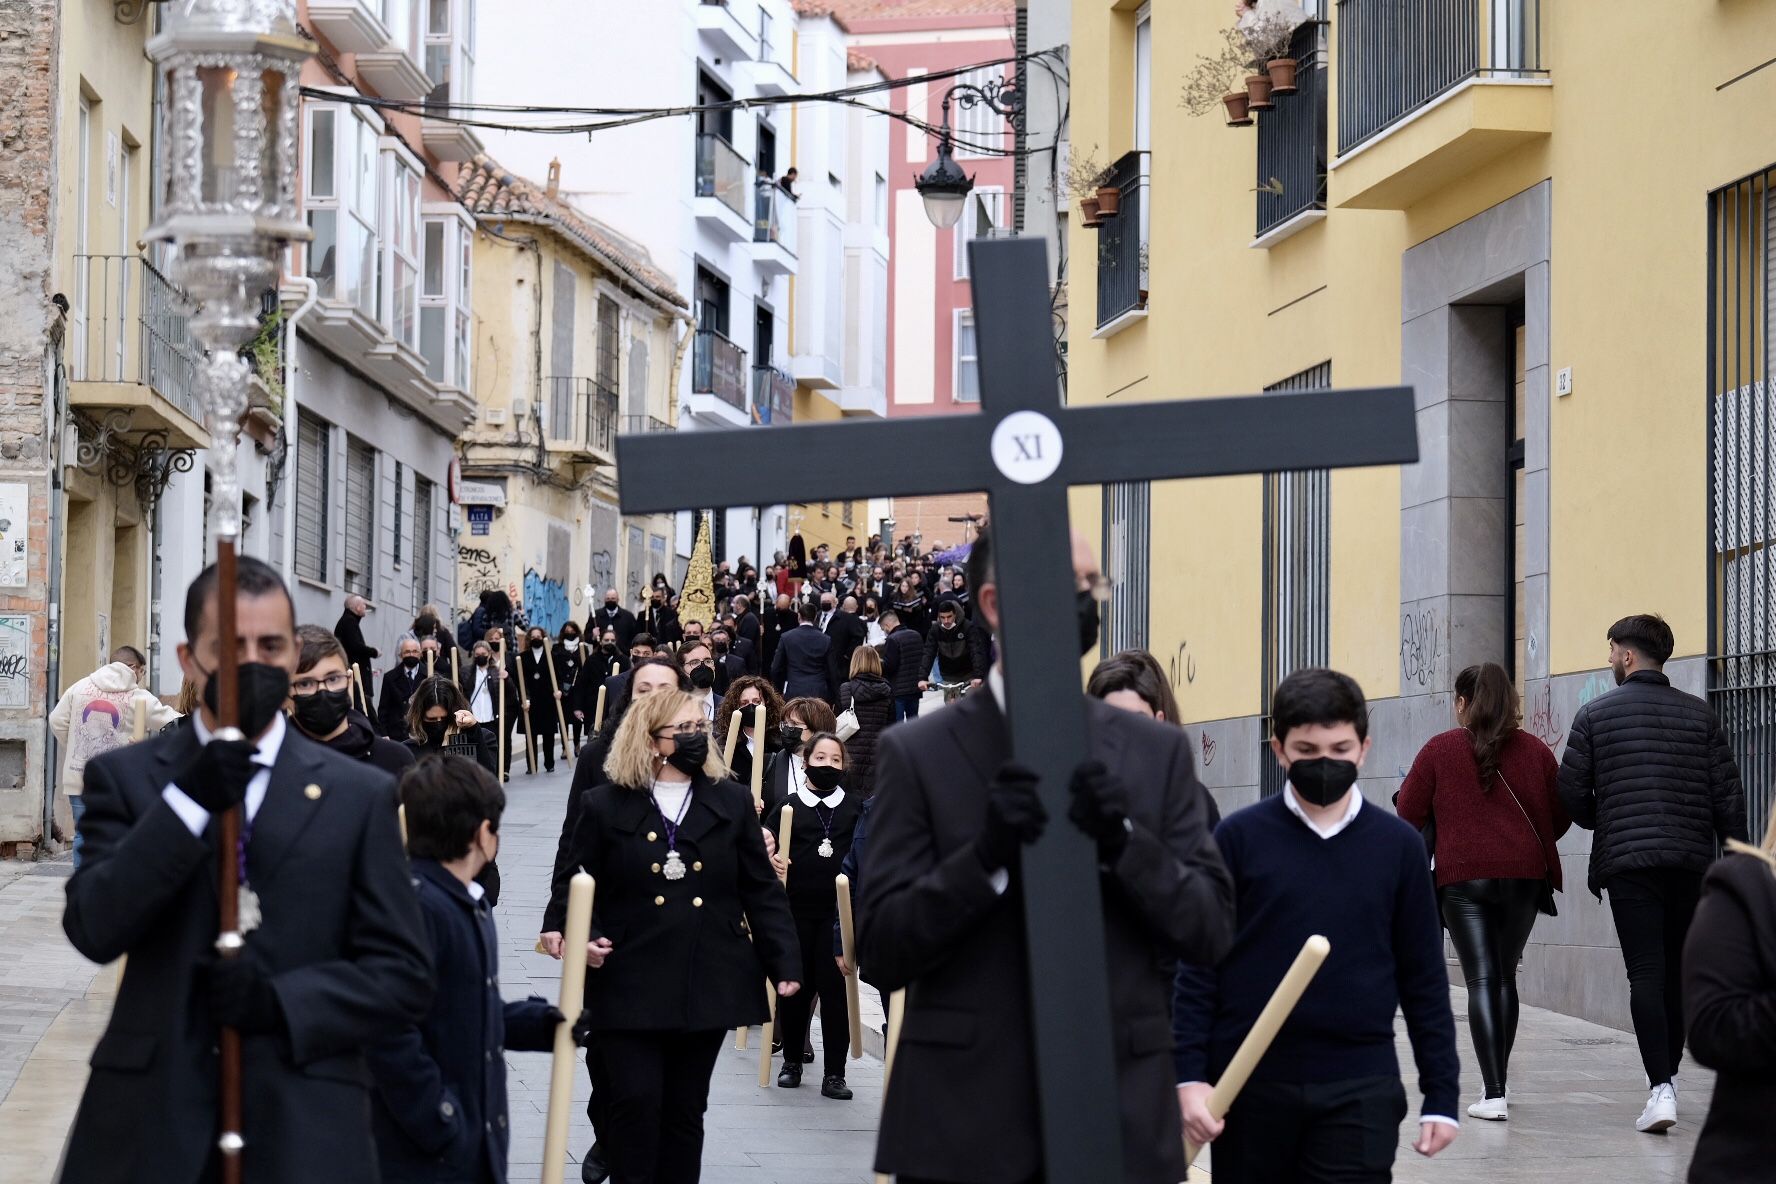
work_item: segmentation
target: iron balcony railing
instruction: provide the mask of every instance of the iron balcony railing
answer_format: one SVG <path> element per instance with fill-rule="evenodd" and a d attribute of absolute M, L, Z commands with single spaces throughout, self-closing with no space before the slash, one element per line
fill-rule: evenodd
<path fill-rule="evenodd" d="M 753 405 L 755 422 L 764 425 L 781 425 L 791 423 L 795 383 L 791 376 L 777 367 L 767 366 L 753 366 Z"/>
<path fill-rule="evenodd" d="M 1098 235 L 1097 323 L 1100 327 L 1141 305 L 1144 280 L 1142 200 L 1145 186 L 1144 153 L 1136 151 L 1126 154 L 1114 163 L 1108 183 L 1121 191 L 1118 213 L 1105 219 Z"/>
<path fill-rule="evenodd" d="M 1541 49 L 1541 0 L 1338 0 L 1339 72 L 1339 153 L 1348 152 L 1466 80 L 1476 77 L 1534 78 L 1544 76 Z"/>
<path fill-rule="evenodd" d="M 65 355 L 71 380 L 145 384 L 193 419 L 203 422 L 204 413 L 194 377 L 204 354 L 190 335 L 189 322 L 195 310 L 193 301 L 140 255 L 74 255 L 73 290 Z"/>
<path fill-rule="evenodd" d="M 717 330 L 703 329 L 697 331 L 694 342 L 692 386 L 693 393 L 713 395 L 743 413 L 747 411 L 747 395 L 744 376 L 746 351 Z"/>
<path fill-rule="evenodd" d="M 544 410 L 544 424 L 548 443 L 553 446 L 609 453 L 613 449 L 619 417 L 618 395 L 615 390 L 593 378 L 569 376 L 552 376 L 544 380 L 547 400 Z"/>
<path fill-rule="evenodd" d="M 620 420 L 620 433 L 625 434 L 667 432 L 674 430 L 670 423 L 650 415 L 623 415 Z"/>
<path fill-rule="evenodd" d="M 757 179 L 755 187 L 755 207 L 754 242 L 775 243 L 781 246 L 792 256 L 796 255 L 797 202 L 795 197 L 769 176 L 761 174 Z"/>
<path fill-rule="evenodd" d="M 696 196 L 717 198 L 743 219 L 752 219 L 747 193 L 752 175 L 750 163 L 721 136 L 715 133 L 700 133 L 696 142 Z"/>
<path fill-rule="evenodd" d="M 1290 53 L 1297 59 L 1297 93 L 1274 98 L 1275 108 L 1258 116 L 1256 230 L 1258 237 L 1306 211 L 1325 209 L 1327 180 L 1327 74 L 1322 44 L 1325 23 L 1311 20 L 1296 30 Z"/>

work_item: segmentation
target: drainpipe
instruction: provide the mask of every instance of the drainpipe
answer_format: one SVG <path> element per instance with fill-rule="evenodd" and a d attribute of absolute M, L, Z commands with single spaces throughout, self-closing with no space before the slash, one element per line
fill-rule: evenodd
<path fill-rule="evenodd" d="M 59 698 L 61 603 L 64 564 L 62 551 L 63 502 L 66 495 L 63 462 L 69 424 L 64 369 L 57 349 L 51 354 L 49 414 L 55 430 L 49 436 L 48 476 L 49 490 L 47 558 L 48 578 L 47 582 L 46 703 L 52 706 Z M 52 841 L 55 798 L 60 761 L 53 734 L 46 725 L 43 768 L 42 832 L 37 851 L 40 858 Z"/>
<path fill-rule="evenodd" d="M 285 456 L 283 481 L 285 500 L 283 543 L 283 574 L 286 580 L 294 582 L 294 556 L 296 465 L 296 425 L 295 378 L 297 373 L 296 356 L 298 336 L 296 331 L 299 320 L 318 302 L 318 286 L 313 278 L 304 275 L 288 277 L 288 281 L 305 291 L 304 299 L 285 321 L 283 392 L 282 412 Z"/>

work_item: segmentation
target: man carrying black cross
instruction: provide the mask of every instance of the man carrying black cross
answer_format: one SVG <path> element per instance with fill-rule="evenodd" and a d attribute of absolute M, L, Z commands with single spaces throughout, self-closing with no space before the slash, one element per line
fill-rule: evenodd
<path fill-rule="evenodd" d="M 1233 932 L 1233 888 L 1206 825 L 1205 802 L 1182 731 L 1087 701 L 1089 758 L 1072 772 L 1068 820 L 1050 820 L 1037 794 L 1038 775 L 1012 760 L 1001 669 L 994 667 L 982 692 L 881 735 L 859 962 L 885 991 L 909 987 L 908 1007 L 884 1109 L 875 1168 L 905 1183 L 1039 1180 L 1043 1174 L 1020 865 L 1022 850 L 1051 825 L 1071 825 L 1095 840 L 1100 869 L 1124 1160 L 1123 1179 L 1144 1184 L 1184 1179 L 1182 1136 L 1168 1057 L 1170 967 L 1179 959 L 1208 966 L 1226 952 Z M 1087 543 L 1075 532 L 1073 550 L 1081 639 L 1087 649 L 1095 644 L 1100 576 Z M 997 629 L 1000 617 L 989 533 L 983 529 L 968 560 L 968 579 L 988 627 Z"/>

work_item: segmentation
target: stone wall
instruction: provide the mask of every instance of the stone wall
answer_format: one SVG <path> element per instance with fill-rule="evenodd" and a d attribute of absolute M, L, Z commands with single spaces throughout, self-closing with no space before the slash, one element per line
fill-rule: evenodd
<path fill-rule="evenodd" d="M 6 632 L 0 666 L 0 857 L 18 855 L 41 841 L 48 688 L 46 678 L 54 640 L 50 634 L 51 489 L 48 462 L 52 452 L 51 338 L 61 316 L 49 301 L 55 242 L 53 195 L 59 186 L 56 173 L 58 24 L 56 0 L 0 0 L 0 275 L 6 278 L 0 286 L 0 493 L 23 496 L 26 560 L 23 582 L 0 586 L 0 628 Z M 19 522 L 0 523 L 0 545 L 10 550 L 20 537 Z"/>

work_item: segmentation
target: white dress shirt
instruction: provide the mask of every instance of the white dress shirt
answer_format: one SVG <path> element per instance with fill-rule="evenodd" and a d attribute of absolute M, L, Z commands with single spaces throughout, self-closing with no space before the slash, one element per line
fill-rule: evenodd
<path fill-rule="evenodd" d="M 257 749 L 251 759 L 262 768 L 248 783 L 243 804 L 245 819 L 250 822 L 256 814 L 267 792 L 272 771 L 286 734 L 285 717 L 281 711 L 275 715 L 271 725 L 256 743 Z M 162 797 L 186 825 L 194 836 L 201 836 L 211 817 L 210 812 L 196 802 L 174 784 L 170 783 L 163 788 Z M 192 712 L 191 725 L 200 744 L 208 744 L 212 735 L 203 722 L 201 712 Z"/>
<path fill-rule="evenodd" d="M 1349 802 L 1342 816 L 1326 824 L 1317 823 L 1307 815 L 1292 785 L 1286 783 L 1283 794 L 1285 807 L 1323 840 L 1330 839 L 1340 833 L 1350 825 L 1362 808 L 1363 800 L 1361 792 L 1354 789 L 1349 793 Z"/>
<path fill-rule="evenodd" d="M 474 692 L 470 699 L 470 710 L 478 722 L 483 724 L 496 722 L 497 714 L 491 691 L 495 681 L 495 670 L 490 661 L 488 666 L 474 668 L 473 683 Z"/>

